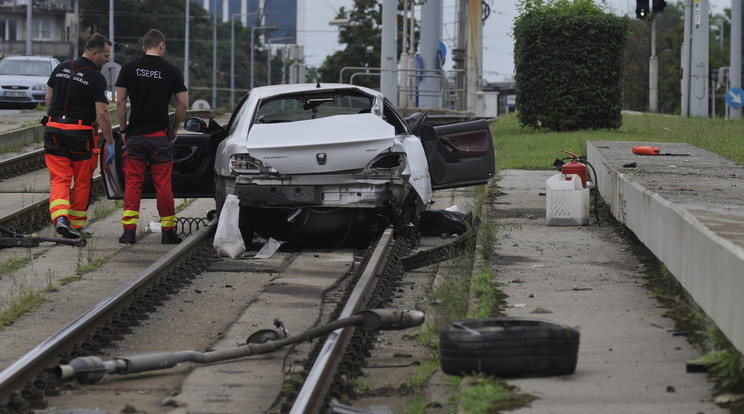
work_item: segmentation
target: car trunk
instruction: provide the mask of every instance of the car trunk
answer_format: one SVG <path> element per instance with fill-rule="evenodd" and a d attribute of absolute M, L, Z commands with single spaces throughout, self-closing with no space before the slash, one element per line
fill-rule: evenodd
<path fill-rule="evenodd" d="M 270 124 L 253 124 L 247 142 L 247 151 L 251 156 L 275 168 L 280 174 L 325 173 L 361 169 L 377 156 L 384 152 L 394 144 L 395 131 L 393 127 L 378 117 L 370 114 L 341 115 L 311 120 Z"/>

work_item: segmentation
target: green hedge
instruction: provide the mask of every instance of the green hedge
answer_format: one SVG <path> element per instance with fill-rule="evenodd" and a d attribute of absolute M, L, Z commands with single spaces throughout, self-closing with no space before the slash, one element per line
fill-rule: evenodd
<path fill-rule="evenodd" d="M 537 1 L 526 1 L 521 4 L 522 10 L 515 22 L 514 31 L 515 45 L 514 49 L 516 92 L 516 103 L 520 125 L 559 131 L 568 131 L 586 129 L 617 128 L 621 126 L 622 88 L 625 53 L 629 31 L 629 19 L 606 13 L 590 0 L 558 0 L 553 2 Z"/>

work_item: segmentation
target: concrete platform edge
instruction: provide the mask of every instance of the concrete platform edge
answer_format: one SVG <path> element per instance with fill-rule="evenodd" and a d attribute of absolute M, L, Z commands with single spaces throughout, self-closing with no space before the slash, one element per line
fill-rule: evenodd
<path fill-rule="evenodd" d="M 597 186 L 601 196 L 608 205 L 615 218 L 628 227 L 667 268 L 700 307 L 725 335 L 740 353 L 744 353 L 744 325 L 738 320 L 744 313 L 744 303 L 741 299 L 741 294 L 744 290 L 744 249 L 713 233 L 684 208 L 665 199 L 639 184 L 632 182 L 628 176 L 616 170 L 603 158 L 592 142 L 587 142 L 587 159 L 597 170 Z"/>

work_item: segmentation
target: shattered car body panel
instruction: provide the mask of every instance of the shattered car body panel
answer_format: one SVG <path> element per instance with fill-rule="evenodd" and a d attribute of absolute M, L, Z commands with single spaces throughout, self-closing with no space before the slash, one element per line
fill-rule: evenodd
<path fill-rule="evenodd" d="M 239 104 L 226 128 L 194 118 L 186 121 L 188 132 L 180 133 L 175 145 L 184 158 L 199 154 L 187 164 L 210 168 L 208 173 L 202 171 L 197 181 L 195 175 L 181 174 L 174 162 L 173 184 L 175 197 L 189 197 L 188 193 L 213 195 L 219 212 L 228 194 L 236 194 L 240 201 L 240 227 L 246 237 L 254 232 L 281 240 L 303 240 L 332 237 L 365 239 L 387 225 L 414 227 L 419 213 L 432 203 L 432 189 L 486 183 L 494 174 L 493 144 L 487 122 L 455 124 L 446 128 L 425 125 L 425 115 L 411 126 L 379 91 L 346 84 L 295 84 L 253 88 Z M 117 178 L 119 167 L 115 166 L 104 171 L 109 198 L 117 198 L 114 182 L 122 182 L 123 178 Z M 145 184 L 143 198 L 153 196 Z M 211 189 L 204 185 L 204 179 L 212 180 Z"/>
<path fill-rule="evenodd" d="M 292 205 L 320 205 L 328 207 L 349 207 L 354 208 L 381 207 L 388 201 L 389 193 L 398 198 L 406 197 L 408 179 L 414 169 L 417 179 L 414 188 L 422 200 L 431 201 L 431 192 L 424 154 L 418 138 L 403 134 L 396 135 L 393 127 L 379 117 L 365 113 L 349 115 L 339 115 L 312 120 L 272 124 L 254 124 L 247 140 L 226 140 L 218 149 L 216 170 L 218 175 L 226 177 L 227 192 L 239 194 L 243 205 L 280 205 L 264 198 L 266 186 L 298 187 L 288 191 L 297 194 L 296 198 L 284 197 Z M 259 161 L 264 165 L 257 166 L 250 160 L 239 166 L 235 161 L 235 154 L 245 154 L 246 158 Z M 318 194 L 311 196 L 298 186 L 317 187 Z M 416 159 L 414 163 L 407 162 L 410 155 Z"/>

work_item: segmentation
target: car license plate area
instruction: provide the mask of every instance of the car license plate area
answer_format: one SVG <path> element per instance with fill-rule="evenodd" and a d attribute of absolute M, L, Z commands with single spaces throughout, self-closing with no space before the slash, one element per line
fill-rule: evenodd
<path fill-rule="evenodd" d="M 239 185 L 236 190 L 241 206 L 251 207 L 274 206 L 304 206 L 321 205 L 322 201 L 321 187 L 311 186 L 269 186 L 247 185 Z"/>
<path fill-rule="evenodd" d="M 24 91 L 5 91 L 4 94 L 5 97 L 14 98 L 22 98 L 26 97 L 26 92 Z"/>

